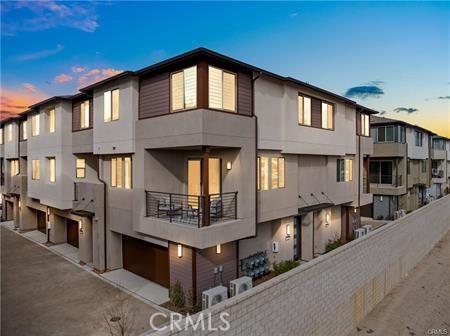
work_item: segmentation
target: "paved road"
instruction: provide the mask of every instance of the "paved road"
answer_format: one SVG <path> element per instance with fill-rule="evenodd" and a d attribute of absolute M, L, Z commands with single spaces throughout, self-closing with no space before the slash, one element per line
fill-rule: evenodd
<path fill-rule="evenodd" d="M 350 335 L 390 335 L 420 336 L 424 335 L 445 336 L 450 335 L 450 231 L 409 275 L 407 279 L 390 293 L 364 320 L 360 322 L 358 328 Z"/>
<path fill-rule="evenodd" d="M 37 335 L 108 335 L 107 326 L 105 316 L 110 314 L 112 309 L 125 309 L 131 313 L 125 314 L 133 320 L 132 334 L 139 334 L 149 329 L 149 316 L 157 310 L 119 290 L 42 247 L 2 227 L 1 232 L 1 336 Z"/>

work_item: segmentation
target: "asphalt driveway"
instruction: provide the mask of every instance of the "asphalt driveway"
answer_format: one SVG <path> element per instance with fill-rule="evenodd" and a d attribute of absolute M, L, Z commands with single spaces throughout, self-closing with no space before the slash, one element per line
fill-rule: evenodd
<path fill-rule="evenodd" d="M 120 317 L 122 321 L 130 321 L 130 334 L 139 334 L 149 329 L 149 318 L 151 314 L 157 312 L 154 308 L 127 294 L 38 245 L 5 228 L 1 227 L 1 335 L 110 335 L 107 325 L 116 326 L 114 322 L 105 322 L 113 317 Z M 165 322 L 160 317 L 159 322 Z"/>

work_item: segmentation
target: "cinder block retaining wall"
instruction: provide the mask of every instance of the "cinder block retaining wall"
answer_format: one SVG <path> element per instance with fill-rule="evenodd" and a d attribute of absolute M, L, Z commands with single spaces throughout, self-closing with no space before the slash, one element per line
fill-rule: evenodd
<path fill-rule="evenodd" d="M 260 285 L 236 297 L 225 301 L 204 312 L 213 314 L 213 325 L 224 325 L 219 319 L 220 312 L 227 311 L 230 315 L 231 328 L 226 332 L 219 332 L 222 335 L 347 335 L 365 315 L 366 315 L 411 271 L 450 228 L 450 196 L 446 196 L 414 212 L 340 248 Z M 166 331 L 156 333 L 160 335 L 210 335 L 218 332 L 199 331 Z"/>

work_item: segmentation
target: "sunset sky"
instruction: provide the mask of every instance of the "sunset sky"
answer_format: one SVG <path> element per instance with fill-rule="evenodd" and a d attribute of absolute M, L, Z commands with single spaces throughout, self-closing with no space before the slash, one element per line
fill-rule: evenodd
<path fill-rule="evenodd" d="M 3 116 L 25 110 L 30 104 L 50 96 L 75 93 L 78 88 L 124 70 L 135 70 L 189 50 L 203 46 L 281 75 L 291 76 L 348 97 L 364 105 L 380 111 L 385 116 L 421 125 L 444 136 L 450 137 L 450 71 L 449 64 L 450 10 L 448 2 L 289 2 L 277 3 L 167 2 L 163 3 L 139 2 L 18 2 L 1 2 L 1 111 Z"/>

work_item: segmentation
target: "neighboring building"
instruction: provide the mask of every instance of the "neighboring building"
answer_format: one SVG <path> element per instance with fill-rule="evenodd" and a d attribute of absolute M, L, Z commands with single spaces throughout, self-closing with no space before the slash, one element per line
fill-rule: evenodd
<path fill-rule="evenodd" d="M 449 173 L 450 151 L 450 140 L 444 137 L 438 136 L 432 136 L 431 155 L 431 186 L 427 191 L 431 197 L 435 199 L 439 198 L 448 193 L 449 182 Z"/>
<path fill-rule="evenodd" d="M 368 181 L 369 157 L 373 152 L 368 116 L 377 113 L 343 97 L 294 79 L 277 75 L 205 49 L 200 48 L 135 72 L 128 71 L 81 89 L 77 95 L 54 97 L 34 105 L 17 120 L 3 122 L 3 132 L 12 123 L 12 130 L 26 135 L 18 144 L 1 145 L 5 176 L 11 169 L 10 160 L 20 159 L 18 178 L 22 184 L 19 195 L 11 200 L 10 182 L 5 181 L 4 196 L 21 210 L 13 217 L 20 230 L 41 229 L 52 243 L 66 242 L 79 248 L 79 259 L 101 271 L 124 268 L 167 288 L 177 280 L 199 299 L 202 291 L 220 283 L 226 284 L 242 274 L 241 261 L 257 252 L 267 252 L 270 262 L 288 259 L 309 260 L 324 252 L 328 241 L 340 238 L 346 241 L 360 224 L 360 213 L 371 214 L 372 196 Z"/>
<path fill-rule="evenodd" d="M 427 203 L 427 189 L 431 184 L 431 162 L 430 158 L 431 146 L 431 137 L 433 133 L 416 125 L 412 125 L 402 121 L 382 117 L 372 116 L 371 123 L 374 145 L 374 153 L 370 160 L 370 189 L 374 196 L 373 201 L 373 218 L 393 219 L 396 211 L 402 209 L 408 212 L 416 209 Z"/>

